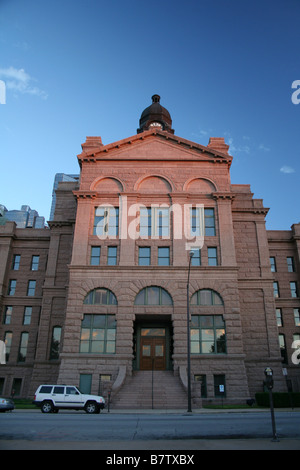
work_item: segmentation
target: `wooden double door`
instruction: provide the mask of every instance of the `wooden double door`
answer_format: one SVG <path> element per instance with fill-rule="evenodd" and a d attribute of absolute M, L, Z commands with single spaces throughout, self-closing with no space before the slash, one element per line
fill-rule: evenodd
<path fill-rule="evenodd" d="M 166 337 L 161 337 L 141 336 L 140 355 L 140 370 L 166 370 Z"/>

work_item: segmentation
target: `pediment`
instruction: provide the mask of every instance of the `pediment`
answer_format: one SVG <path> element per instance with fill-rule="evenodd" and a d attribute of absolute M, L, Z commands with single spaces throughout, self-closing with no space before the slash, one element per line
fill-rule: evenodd
<path fill-rule="evenodd" d="M 156 131 L 147 131 L 108 145 L 102 145 L 87 152 L 82 152 L 78 157 L 79 162 L 88 161 L 115 160 L 149 160 L 153 161 L 158 160 L 167 160 L 171 161 L 178 160 L 182 161 L 186 160 L 205 161 L 218 161 L 231 164 L 232 156 L 211 147 L 198 144 L 171 134 L 167 132 L 155 130 Z"/>

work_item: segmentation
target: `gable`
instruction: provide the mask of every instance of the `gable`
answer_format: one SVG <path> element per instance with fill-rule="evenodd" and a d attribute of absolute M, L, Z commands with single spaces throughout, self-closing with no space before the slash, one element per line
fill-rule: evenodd
<path fill-rule="evenodd" d="M 232 156 L 222 152 L 218 149 L 207 146 L 208 147 L 181 138 L 163 131 L 151 130 L 105 146 L 102 145 L 87 152 L 83 152 L 78 156 L 79 164 L 83 161 L 118 160 L 129 160 L 174 161 L 178 160 L 181 161 L 188 160 L 217 162 L 218 161 L 231 164 Z"/>

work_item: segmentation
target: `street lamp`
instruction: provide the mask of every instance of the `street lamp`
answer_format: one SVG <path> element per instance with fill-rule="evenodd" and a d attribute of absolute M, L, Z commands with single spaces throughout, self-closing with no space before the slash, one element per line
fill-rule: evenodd
<path fill-rule="evenodd" d="M 188 400 L 188 408 L 187 412 L 192 412 L 191 405 L 191 365 L 190 334 L 190 323 L 189 302 L 189 286 L 190 274 L 191 260 L 194 255 L 194 251 L 190 251 L 189 254 L 188 278 L 187 281 L 187 378 Z"/>

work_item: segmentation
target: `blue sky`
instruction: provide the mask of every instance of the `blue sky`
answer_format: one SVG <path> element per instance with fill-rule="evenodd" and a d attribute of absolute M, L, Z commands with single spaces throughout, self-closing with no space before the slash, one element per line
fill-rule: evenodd
<path fill-rule="evenodd" d="M 0 0 L 0 78 L 6 86 L 6 104 L 0 104 L 0 159 L 1 165 L 0 200 L 9 210 L 19 209 L 22 204 L 27 204 L 49 219 L 52 189 L 55 172 L 79 173 L 77 156 L 86 137 L 100 135 L 104 145 L 135 134 L 142 110 L 151 104 L 151 96 L 157 92 L 161 97 L 161 103 L 171 114 L 176 135 L 207 146 L 210 137 L 224 137 L 234 158 L 231 171 L 232 184 L 250 184 L 254 197 L 263 199 L 270 211 L 267 217 L 267 228 L 288 230 L 293 223 L 300 222 L 299 207 L 300 141 L 299 137 L 300 105 L 292 103 L 292 83 L 300 78 L 300 0 L 187 0 L 183 2 L 175 0 L 112 0 L 108 1 L 96 0 Z"/>

